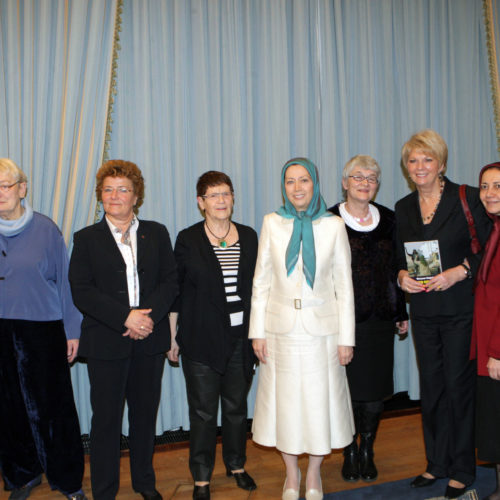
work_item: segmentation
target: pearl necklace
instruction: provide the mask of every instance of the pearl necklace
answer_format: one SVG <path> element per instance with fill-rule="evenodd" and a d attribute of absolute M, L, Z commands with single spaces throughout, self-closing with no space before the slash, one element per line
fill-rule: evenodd
<path fill-rule="evenodd" d="M 371 213 L 369 209 L 368 210 L 368 214 L 364 217 L 357 217 L 350 212 L 347 207 L 347 203 L 346 202 L 345 207 L 346 211 L 352 216 L 357 223 L 363 223 L 368 221 L 371 217 Z"/>
<path fill-rule="evenodd" d="M 214 234 L 210 229 L 206 221 L 205 222 L 205 226 L 212 236 L 218 240 L 218 246 L 222 248 L 226 248 L 227 247 L 227 243 L 225 240 L 229 233 L 231 228 L 231 222 L 229 222 L 229 226 L 227 231 L 225 235 L 221 238 Z"/>

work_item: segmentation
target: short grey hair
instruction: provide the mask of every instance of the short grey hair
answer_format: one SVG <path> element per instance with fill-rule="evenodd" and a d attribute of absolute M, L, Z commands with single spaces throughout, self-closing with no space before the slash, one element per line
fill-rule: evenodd
<path fill-rule="evenodd" d="M 372 157 L 368 155 L 356 155 L 347 162 L 344 167 L 342 176 L 343 180 L 347 181 L 349 177 L 352 173 L 355 168 L 360 168 L 368 170 L 374 172 L 377 178 L 378 183 L 380 183 L 381 174 L 381 170 L 376 160 Z"/>
<path fill-rule="evenodd" d="M 23 183 L 27 183 L 27 178 L 25 173 L 17 166 L 15 162 L 14 162 L 8 158 L 0 158 L 0 173 L 8 174 L 8 175 L 12 176 L 15 182 Z"/>

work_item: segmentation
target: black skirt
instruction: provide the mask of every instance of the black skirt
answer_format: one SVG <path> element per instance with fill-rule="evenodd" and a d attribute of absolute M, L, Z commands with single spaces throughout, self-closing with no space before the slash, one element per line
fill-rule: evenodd
<path fill-rule="evenodd" d="M 346 369 L 352 401 L 375 401 L 385 399 L 393 394 L 393 372 L 395 324 L 391 321 L 367 321 L 356 324 L 355 340 L 356 344 L 353 359 Z"/>
<path fill-rule="evenodd" d="M 476 422 L 476 442 L 478 458 L 485 461 L 500 464 L 500 381 L 498 381 L 486 376 L 478 376 L 477 384 Z"/>

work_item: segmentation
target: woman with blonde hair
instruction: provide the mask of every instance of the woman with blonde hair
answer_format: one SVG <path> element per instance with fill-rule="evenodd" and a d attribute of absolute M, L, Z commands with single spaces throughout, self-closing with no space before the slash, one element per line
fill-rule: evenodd
<path fill-rule="evenodd" d="M 439 478 L 449 478 L 445 494 L 449 498 L 457 498 L 473 483 L 475 474 L 474 431 L 474 408 L 475 390 L 474 365 L 469 359 L 469 348 L 471 340 L 473 303 L 473 280 L 479 264 L 479 257 L 473 253 L 468 225 L 460 200 L 459 187 L 445 176 L 448 152 L 446 143 L 438 133 L 432 130 L 423 130 L 413 135 L 402 148 L 402 159 L 416 190 L 397 202 L 395 207 L 397 231 L 398 280 L 402 289 L 409 294 L 413 333 L 419 366 L 422 416 L 427 465 L 425 472 L 414 479 L 410 486 L 417 488 L 431 485 Z M 440 269 L 431 276 L 416 276 L 408 266 L 406 256 L 410 246 L 415 242 L 428 247 L 438 248 Z M 481 244 L 485 242 L 491 225 L 478 196 L 477 188 L 466 186 L 466 199 L 474 220 L 478 238 Z"/>

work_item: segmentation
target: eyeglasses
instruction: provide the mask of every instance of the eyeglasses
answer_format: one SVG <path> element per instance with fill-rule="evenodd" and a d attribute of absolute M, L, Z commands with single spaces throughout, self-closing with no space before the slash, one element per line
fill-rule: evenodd
<path fill-rule="evenodd" d="M 222 196 L 225 199 L 232 197 L 233 193 L 231 192 L 223 192 L 221 193 L 213 193 L 206 195 L 200 197 L 204 199 L 215 200 Z"/>
<path fill-rule="evenodd" d="M 111 194 L 115 191 L 119 194 L 126 194 L 131 192 L 134 190 L 125 187 L 123 186 L 119 186 L 117 187 L 105 187 L 101 189 L 102 193 L 107 194 Z"/>
<path fill-rule="evenodd" d="M 0 191 L 4 193 L 6 193 L 14 186 L 20 182 L 21 181 L 17 181 L 12 184 L 8 185 L 0 185 Z"/>
<path fill-rule="evenodd" d="M 378 184 L 378 180 L 376 176 L 368 176 L 356 175 L 348 176 L 348 177 L 354 179 L 355 183 L 360 183 L 366 180 L 368 183 L 373 184 Z"/>

